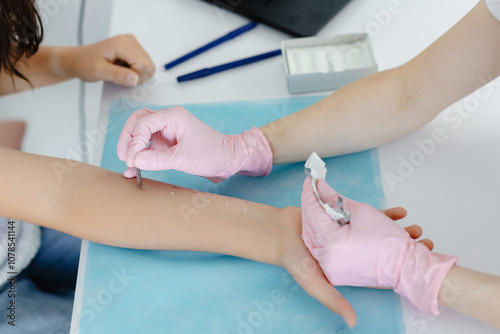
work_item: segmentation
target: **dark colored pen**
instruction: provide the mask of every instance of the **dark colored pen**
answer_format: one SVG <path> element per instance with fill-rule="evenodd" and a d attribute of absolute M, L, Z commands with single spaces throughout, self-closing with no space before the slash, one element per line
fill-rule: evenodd
<path fill-rule="evenodd" d="M 258 55 L 243 59 L 238 60 L 228 63 L 219 65 L 214 67 L 202 69 L 194 72 L 190 73 L 177 77 L 177 81 L 180 82 L 196 79 L 204 77 L 220 72 L 228 70 L 233 68 L 242 66 L 273 57 L 281 54 L 281 49 L 277 50 Z"/>
<path fill-rule="evenodd" d="M 257 22 L 251 22 L 247 24 L 205 45 L 199 48 L 164 65 L 165 69 L 167 70 L 185 61 L 214 47 L 234 38 L 252 29 L 257 26 Z"/>

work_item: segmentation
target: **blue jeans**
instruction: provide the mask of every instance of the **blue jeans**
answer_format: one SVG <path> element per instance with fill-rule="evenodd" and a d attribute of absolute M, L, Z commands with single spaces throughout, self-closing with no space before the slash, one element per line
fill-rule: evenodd
<path fill-rule="evenodd" d="M 69 333 L 80 250 L 81 240 L 72 236 L 47 228 L 42 228 L 42 241 L 41 246 L 36 256 L 27 268 L 16 278 L 15 287 L 15 299 L 9 296 L 11 288 L 8 284 L 0 288 L 0 333 L 4 334 L 11 333 L 28 334 L 32 333 L 61 334 Z M 15 303 L 15 326 L 9 325 L 10 319 L 7 315 L 12 312 L 8 310 L 13 299 Z"/>

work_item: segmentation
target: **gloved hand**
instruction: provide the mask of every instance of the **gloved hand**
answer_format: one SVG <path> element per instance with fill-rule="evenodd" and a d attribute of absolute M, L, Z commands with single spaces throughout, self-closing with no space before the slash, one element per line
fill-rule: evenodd
<path fill-rule="evenodd" d="M 415 242 L 406 231 L 385 215 L 369 205 L 343 197 L 344 206 L 350 213 L 350 223 L 342 226 L 331 219 L 320 205 L 314 192 L 310 178 L 306 178 L 301 200 L 302 206 L 302 237 L 310 252 L 320 265 L 329 281 L 334 285 L 367 286 L 393 288 L 395 292 L 408 298 L 416 307 L 434 315 L 438 315 L 438 293 L 445 276 L 459 258 L 431 252 L 425 245 Z M 317 186 L 322 202 L 336 204 L 339 195 L 323 180 L 319 180 Z"/>
<path fill-rule="evenodd" d="M 157 111 L 142 109 L 134 112 L 127 121 L 120 136 L 117 148 L 118 157 L 127 164 L 129 168 L 125 173 L 125 177 L 135 177 L 135 167 L 145 170 L 159 170 L 174 169 L 197 175 L 203 176 L 214 182 L 220 182 L 235 174 L 254 176 L 268 175 L 272 169 L 273 155 L 269 142 L 263 133 L 255 127 L 238 135 L 224 135 L 205 124 L 182 107 L 178 106 Z"/>

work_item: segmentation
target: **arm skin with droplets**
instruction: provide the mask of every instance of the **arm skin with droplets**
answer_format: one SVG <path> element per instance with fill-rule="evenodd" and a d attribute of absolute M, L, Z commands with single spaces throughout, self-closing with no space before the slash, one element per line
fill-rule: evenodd
<path fill-rule="evenodd" d="M 195 191 L 143 178 L 144 188 L 138 188 L 137 179 L 127 179 L 121 174 L 79 162 L 35 155 L 0 147 L 0 172 L 4 175 L 0 203 L 0 216 L 21 220 L 48 227 L 91 241 L 114 246 L 143 249 L 200 251 L 226 254 L 284 267 L 307 292 L 331 310 L 347 318 L 351 323 L 355 322 L 355 314 L 350 304 L 328 281 L 302 241 L 300 208 L 290 207 L 284 209 L 222 196 Z"/>
<path fill-rule="evenodd" d="M 143 178 L 144 188 L 139 190 L 136 179 L 126 179 L 120 174 L 79 162 L 35 155 L 0 147 L 0 173 L 8 177 L 3 177 L 0 204 L 0 216 L 26 221 L 58 230 L 94 242 L 120 247 L 144 249 L 200 251 L 226 254 L 284 267 L 288 270 L 304 290 L 331 310 L 343 316 L 352 327 L 356 321 L 356 316 L 351 306 L 326 279 L 321 269 L 304 244 L 301 235 L 301 209 L 297 207 L 279 208 L 218 195 L 195 191 Z M 403 208 L 384 211 L 392 219 L 402 219 L 407 213 Z M 417 226 L 411 226 L 406 229 L 412 238 L 419 238 L 423 231 Z M 433 248 L 430 240 L 423 240 L 428 247 Z"/>

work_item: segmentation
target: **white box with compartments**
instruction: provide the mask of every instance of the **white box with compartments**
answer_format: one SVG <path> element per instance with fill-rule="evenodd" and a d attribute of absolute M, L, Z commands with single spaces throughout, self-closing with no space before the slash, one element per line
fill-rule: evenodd
<path fill-rule="evenodd" d="M 335 90 L 363 77 L 376 72 L 378 68 L 374 57 L 372 48 L 367 34 L 351 34 L 325 38 L 308 37 L 282 41 L 282 50 L 287 78 L 288 89 L 291 94 L 328 90 Z"/>

